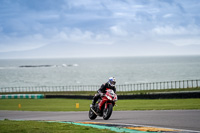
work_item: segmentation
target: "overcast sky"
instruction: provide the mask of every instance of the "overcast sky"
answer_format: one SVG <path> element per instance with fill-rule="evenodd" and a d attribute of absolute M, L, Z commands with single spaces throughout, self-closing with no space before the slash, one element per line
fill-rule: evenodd
<path fill-rule="evenodd" d="M 62 57 L 80 57 L 131 56 L 179 55 L 200 55 L 200 0 L 0 0 L 0 58 L 39 58 Z"/>

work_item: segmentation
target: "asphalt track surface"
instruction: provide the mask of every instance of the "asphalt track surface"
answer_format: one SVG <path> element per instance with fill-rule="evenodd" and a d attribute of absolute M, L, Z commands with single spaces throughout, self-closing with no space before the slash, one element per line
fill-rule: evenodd
<path fill-rule="evenodd" d="M 200 110 L 156 110 L 154 111 L 114 111 L 110 119 L 109 120 L 105 120 L 104 121 L 102 117 L 96 117 L 98 118 L 94 120 L 90 120 L 88 117 L 88 111 L 76 112 L 54 112 L 32 111 L 0 111 L 0 120 L 8 119 L 11 120 L 48 120 L 57 121 L 57 120 L 61 121 L 82 122 L 98 122 L 107 123 L 128 124 L 137 125 L 152 126 L 169 128 L 182 129 L 187 130 L 200 131 Z"/>

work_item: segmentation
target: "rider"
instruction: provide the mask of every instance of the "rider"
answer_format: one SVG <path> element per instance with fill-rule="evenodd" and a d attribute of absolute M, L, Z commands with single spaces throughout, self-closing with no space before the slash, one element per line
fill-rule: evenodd
<path fill-rule="evenodd" d="M 101 85 L 100 89 L 97 91 L 97 95 L 96 93 L 94 97 L 93 96 L 92 106 L 93 108 L 95 104 L 100 97 L 104 95 L 105 92 L 106 94 L 106 89 L 112 89 L 115 93 L 116 91 L 116 86 L 115 88 L 116 81 L 114 77 L 110 77 L 108 82 L 105 83 Z"/>

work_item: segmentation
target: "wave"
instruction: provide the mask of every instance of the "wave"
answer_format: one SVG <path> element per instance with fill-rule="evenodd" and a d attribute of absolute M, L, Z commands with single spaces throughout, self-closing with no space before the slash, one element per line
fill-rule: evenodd
<path fill-rule="evenodd" d="M 62 64 L 63 67 L 68 67 L 75 66 L 75 67 L 79 65 L 77 64 L 67 64 L 69 65 L 65 64 Z"/>

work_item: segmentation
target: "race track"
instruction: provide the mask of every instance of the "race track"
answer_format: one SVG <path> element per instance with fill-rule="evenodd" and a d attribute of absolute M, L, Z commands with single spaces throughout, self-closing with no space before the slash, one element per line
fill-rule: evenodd
<path fill-rule="evenodd" d="M 182 129 L 187 130 L 191 130 L 200 131 L 200 110 L 163 110 L 161 111 L 114 111 L 110 119 L 108 120 L 103 120 L 103 118 L 99 117 L 98 116 L 96 120 L 90 120 L 88 117 L 88 112 L 85 111 L 81 112 L 53 112 L 31 111 L 0 111 L 0 120 L 6 119 L 15 120 L 57 120 L 62 121 L 83 122 L 96 122 L 109 123 L 128 124 L 139 125 L 152 126 L 170 128 Z"/>

